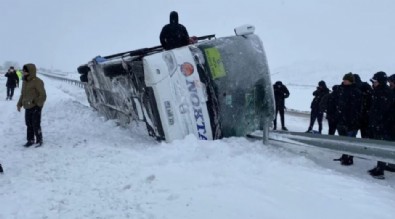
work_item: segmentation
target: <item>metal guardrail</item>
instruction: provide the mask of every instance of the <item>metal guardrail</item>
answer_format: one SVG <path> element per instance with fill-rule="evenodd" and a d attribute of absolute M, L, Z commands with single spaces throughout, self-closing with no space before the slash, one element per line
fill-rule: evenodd
<path fill-rule="evenodd" d="M 38 73 L 40 74 L 50 78 L 62 81 L 70 84 L 75 85 L 81 88 L 85 88 L 85 83 L 81 82 L 77 80 L 70 79 L 59 76 L 49 74 L 45 73 Z"/>
<path fill-rule="evenodd" d="M 271 131 L 269 139 L 276 141 L 285 142 L 289 143 L 292 142 L 294 146 L 312 146 L 328 150 L 336 151 L 341 153 L 351 155 L 362 157 L 368 159 L 386 162 L 391 163 L 395 163 L 395 146 L 394 142 L 388 141 L 371 139 L 353 138 L 344 136 L 326 135 L 306 133 L 294 132 L 281 132 Z M 299 144 L 295 144 L 296 141 Z"/>
<path fill-rule="evenodd" d="M 287 108 L 285 111 L 287 113 L 293 115 L 301 116 L 305 117 L 309 117 L 310 116 L 310 112 L 308 111 L 304 111 L 292 109 Z"/>

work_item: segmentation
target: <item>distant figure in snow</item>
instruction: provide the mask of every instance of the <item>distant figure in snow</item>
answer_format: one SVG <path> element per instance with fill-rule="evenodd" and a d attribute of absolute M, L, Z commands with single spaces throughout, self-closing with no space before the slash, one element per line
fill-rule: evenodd
<path fill-rule="evenodd" d="M 181 24 L 179 24 L 178 15 L 177 11 L 172 11 L 170 14 L 170 23 L 164 26 L 160 34 L 160 40 L 162 47 L 166 50 L 168 50 L 188 45 L 190 43 L 190 39 L 187 31 L 185 27 Z"/>
<path fill-rule="evenodd" d="M 6 88 L 7 86 L 7 96 L 6 100 L 12 100 L 13 94 L 14 96 L 14 91 L 15 87 L 19 87 L 19 79 L 13 66 L 11 66 L 8 71 L 5 75 L 6 78 L 7 76 Z"/>
<path fill-rule="evenodd" d="M 18 77 L 19 81 L 22 81 L 22 75 L 23 77 L 21 70 L 17 69 L 16 72 L 16 73 Z M 16 87 L 19 87 L 19 83 L 18 86 Z"/>
<path fill-rule="evenodd" d="M 287 131 L 288 130 L 285 126 L 284 116 L 285 104 L 285 99 L 289 97 L 290 94 L 286 86 L 282 84 L 282 82 L 281 81 L 277 81 L 273 86 L 274 93 L 275 99 L 275 107 L 276 111 L 275 112 L 275 116 L 273 130 L 276 130 L 277 126 L 277 116 L 278 112 L 280 113 L 280 117 L 281 121 L 282 129 L 283 130 Z"/>
<path fill-rule="evenodd" d="M 326 85 L 327 84 L 323 81 L 319 81 L 317 89 L 313 92 L 314 99 L 312 100 L 311 107 L 310 124 L 306 133 L 308 133 L 312 132 L 316 118 L 319 126 L 319 132 L 321 135 L 322 129 L 323 112 L 320 109 L 320 104 L 321 100 L 325 95 L 329 94 L 329 90 Z"/>

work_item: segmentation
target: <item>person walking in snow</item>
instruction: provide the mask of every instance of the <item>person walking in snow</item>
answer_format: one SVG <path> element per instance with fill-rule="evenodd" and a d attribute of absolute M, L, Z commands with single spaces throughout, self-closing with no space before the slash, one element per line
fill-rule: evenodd
<path fill-rule="evenodd" d="M 273 86 L 275 101 L 276 106 L 275 104 L 276 109 L 274 123 L 273 130 L 276 130 L 277 126 L 277 116 L 278 112 L 280 113 L 280 117 L 281 121 L 282 129 L 283 130 L 287 131 L 288 130 L 285 126 L 284 116 L 285 104 L 285 99 L 289 97 L 290 94 L 288 89 L 287 88 L 281 81 L 277 81 Z"/>
<path fill-rule="evenodd" d="M 327 95 L 329 93 L 329 89 L 327 87 L 325 82 L 324 81 L 320 81 L 317 88 L 313 93 L 314 99 L 312 100 L 311 107 L 310 124 L 308 130 L 307 129 L 306 133 L 312 132 L 316 118 L 319 126 L 319 133 L 323 132 L 322 131 L 322 127 L 323 113 L 320 109 L 320 102 L 323 96 Z"/>
<path fill-rule="evenodd" d="M 160 34 L 160 40 L 162 47 L 166 50 L 168 50 L 188 45 L 190 41 L 188 33 L 186 29 L 183 25 L 179 23 L 178 18 L 178 14 L 175 10 L 170 13 L 170 23 L 164 26 Z"/>
<path fill-rule="evenodd" d="M 43 140 L 41 126 L 41 115 L 42 109 L 46 100 L 46 93 L 43 81 L 36 76 L 36 66 L 33 64 L 27 64 L 23 66 L 23 82 L 22 86 L 21 95 L 17 104 L 17 110 L 20 111 L 22 106 L 25 110 L 25 120 L 27 128 L 27 143 L 23 146 L 29 147 L 36 143 L 38 146 L 42 146 Z"/>
<path fill-rule="evenodd" d="M 7 86 L 7 96 L 6 100 L 12 100 L 14 93 L 14 89 L 19 86 L 19 79 L 13 66 L 11 66 L 8 71 L 5 75 L 6 78 L 7 76 L 6 88 Z"/>

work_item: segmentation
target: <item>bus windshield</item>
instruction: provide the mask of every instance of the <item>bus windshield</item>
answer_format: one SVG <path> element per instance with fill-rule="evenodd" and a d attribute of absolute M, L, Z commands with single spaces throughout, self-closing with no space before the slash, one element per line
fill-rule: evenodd
<path fill-rule="evenodd" d="M 207 87 L 208 102 L 214 138 L 234 136 L 244 136 L 256 130 L 262 129 L 263 121 L 269 121 L 273 118 L 274 106 L 274 101 L 272 88 L 268 66 L 264 50 L 260 39 L 255 35 L 249 35 L 245 36 L 235 36 L 218 39 L 214 41 L 208 41 L 198 45 L 199 52 L 205 59 L 198 62 L 198 69 L 201 80 Z M 263 119 L 268 116 L 268 120 Z"/>

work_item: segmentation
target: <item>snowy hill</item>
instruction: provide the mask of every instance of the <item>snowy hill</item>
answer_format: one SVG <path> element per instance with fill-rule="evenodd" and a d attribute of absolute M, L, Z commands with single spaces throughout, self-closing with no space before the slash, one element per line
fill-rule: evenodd
<path fill-rule="evenodd" d="M 40 148 L 23 148 L 25 129 L 23 114 L 16 111 L 16 101 L 1 101 L 0 123 L 2 140 L 0 144 L 0 160 L 6 172 L 0 176 L 0 218 L 146 218 L 318 218 L 336 218 L 340 217 L 355 218 L 392 218 L 395 212 L 395 192 L 394 187 L 395 177 L 389 174 L 385 181 L 377 181 L 366 174 L 366 169 L 372 167 L 376 162 L 361 160 L 352 167 L 337 166 L 333 169 L 334 164 L 331 159 L 340 155 L 318 152 L 314 155 L 287 149 L 277 145 L 264 145 L 259 141 L 252 142 L 242 138 L 231 138 L 214 141 L 200 141 L 192 136 L 169 144 L 163 143 L 158 144 L 146 135 L 144 127 L 134 125 L 126 129 L 118 127 L 114 121 L 106 121 L 97 115 L 87 104 L 84 91 L 80 88 L 50 79 L 42 76 L 46 85 L 48 99 L 43 111 L 42 125 L 44 134 L 44 146 Z M 304 130 L 307 119 L 287 116 L 290 128 Z M 1 86 L 0 93 L 5 93 L 5 87 Z"/>

